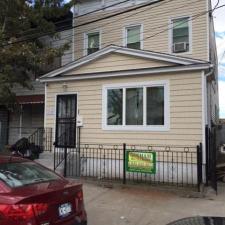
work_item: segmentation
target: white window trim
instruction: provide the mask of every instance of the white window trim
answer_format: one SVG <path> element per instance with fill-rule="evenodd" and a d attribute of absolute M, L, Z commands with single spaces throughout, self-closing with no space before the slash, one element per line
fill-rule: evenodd
<path fill-rule="evenodd" d="M 141 27 L 140 30 L 140 49 L 143 50 L 144 48 L 144 31 L 143 24 L 137 23 L 139 24 L 134 24 L 126 25 L 123 29 L 123 46 L 126 47 L 127 47 L 127 29 L 133 27 L 139 26 Z"/>
<path fill-rule="evenodd" d="M 99 51 L 101 48 L 102 37 L 101 33 L 102 33 L 100 29 L 96 30 L 90 32 L 84 33 L 83 40 L 84 38 L 83 44 L 84 42 L 83 51 L 83 56 L 87 56 L 88 54 L 87 55 L 88 41 L 88 35 L 90 34 L 99 33 Z"/>
<path fill-rule="evenodd" d="M 186 16 L 172 17 L 169 19 L 169 36 L 168 34 L 169 39 L 168 43 L 169 53 L 172 54 L 178 55 L 185 54 L 192 54 L 192 17 L 189 15 Z M 189 18 L 188 24 L 189 28 L 189 51 L 177 53 L 175 53 L 172 51 L 173 39 L 173 20 L 179 19 L 183 19 L 185 18 Z"/>
<path fill-rule="evenodd" d="M 169 81 L 167 80 L 160 80 L 158 81 L 151 81 L 132 83 L 125 83 L 115 84 L 103 85 L 102 90 L 102 129 L 104 130 L 119 131 L 169 131 L 170 129 L 170 98 Z M 107 125 L 107 90 L 110 89 L 114 89 L 121 88 L 125 91 L 125 88 L 133 88 L 136 87 L 134 88 L 143 87 L 143 107 L 144 111 L 143 112 L 144 119 L 143 121 L 144 125 L 125 125 L 126 116 L 125 111 L 125 104 L 123 104 L 123 125 Z M 146 122 L 146 115 L 147 111 L 146 102 L 146 88 L 149 87 L 154 87 L 156 86 L 163 86 L 164 88 L 164 125 L 147 125 Z M 126 98 L 126 93 L 127 92 L 123 91 L 123 102 L 125 102 Z"/>

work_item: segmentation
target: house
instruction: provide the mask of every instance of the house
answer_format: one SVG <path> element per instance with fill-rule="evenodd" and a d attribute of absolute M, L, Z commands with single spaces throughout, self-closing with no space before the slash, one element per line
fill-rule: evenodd
<path fill-rule="evenodd" d="M 39 131 L 43 132 L 44 124 L 44 116 L 45 94 L 45 85 L 35 80 L 41 75 L 39 74 L 33 74 L 30 76 L 32 89 L 31 90 L 18 85 L 13 88 L 14 93 L 16 94 L 16 99 L 19 106 L 12 110 L 5 107 L 4 105 L 0 106 L 0 150 L 2 150 L 7 144 L 11 145 L 23 137 L 38 138 L 33 136 L 33 134 Z M 42 41 L 57 47 L 62 44 L 67 43 L 71 44 L 71 38 L 72 33 L 71 29 L 63 31 L 63 28 L 68 27 L 72 28 L 72 14 L 70 11 L 67 15 L 55 21 L 58 35 L 56 38 L 42 37 Z M 71 49 L 65 51 L 63 56 L 56 59 L 54 63 L 43 69 L 45 72 L 50 71 L 66 64 L 72 60 L 72 54 Z M 46 133 L 46 136 L 51 135 Z"/>
<path fill-rule="evenodd" d="M 165 146 L 169 147 L 178 146 L 196 146 L 202 144 L 203 179 L 207 179 L 208 155 L 209 148 L 206 136 L 207 129 L 214 128 L 218 121 L 218 86 L 217 59 L 211 5 L 210 0 L 188 1 L 181 0 L 163 1 L 155 1 L 143 0 L 127 1 L 120 4 L 116 1 L 103 0 L 85 0 L 78 3 L 74 8 L 74 61 L 41 77 L 40 81 L 45 84 L 45 127 L 53 128 L 53 135 L 56 146 L 60 147 L 62 140 L 62 136 L 66 134 L 67 144 L 70 148 L 75 148 L 78 140 L 76 129 L 78 120 L 80 127 L 79 144 L 96 144 L 104 145 L 109 144 L 114 145 L 125 143 L 131 146 Z M 196 166 L 194 172 L 197 177 Z M 181 150 L 185 152 L 185 147 Z"/>

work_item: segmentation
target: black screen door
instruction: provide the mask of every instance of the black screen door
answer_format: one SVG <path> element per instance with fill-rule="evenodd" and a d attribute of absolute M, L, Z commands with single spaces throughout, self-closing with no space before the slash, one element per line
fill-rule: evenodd
<path fill-rule="evenodd" d="M 56 138 L 55 143 L 56 147 L 75 147 L 76 145 L 76 127 L 77 107 L 77 95 L 73 94 L 69 94 L 71 95 L 58 95 L 57 98 L 56 120 Z"/>

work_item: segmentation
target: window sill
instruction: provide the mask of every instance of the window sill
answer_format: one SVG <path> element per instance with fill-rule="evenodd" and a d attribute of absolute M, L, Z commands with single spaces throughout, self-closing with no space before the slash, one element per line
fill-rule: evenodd
<path fill-rule="evenodd" d="M 170 130 L 169 126 L 163 125 L 165 126 L 134 126 L 132 125 L 128 126 L 130 125 L 122 126 L 115 126 L 103 125 L 102 130 L 111 131 L 135 131 L 133 132 L 140 131 L 146 131 L 161 132 L 165 132 Z"/>

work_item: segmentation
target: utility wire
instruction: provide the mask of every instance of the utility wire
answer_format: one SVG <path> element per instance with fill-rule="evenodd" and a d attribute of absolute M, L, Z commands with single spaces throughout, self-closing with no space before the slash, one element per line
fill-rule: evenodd
<path fill-rule="evenodd" d="M 175 27 L 172 23 L 170 24 L 166 23 L 160 26 L 152 27 L 149 29 L 147 29 L 143 32 L 140 34 L 148 33 L 153 30 L 157 30 L 157 29 L 166 27 L 166 29 L 160 31 L 150 36 L 148 36 L 140 40 L 141 41 L 143 41 L 147 39 L 152 38 L 159 34 L 164 33 L 164 32 L 169 30 Z M 196 20 L 199 17 L 204 15 L 213 10 L 209 10 L 207 11 L 203 11 L 197 14 L 196 14 L 191 18 L 190 18 L 184 22 L 178 24 L 177 26 L 182 25 L 184 23 L 194 20 L 196 16 Z M 102 46 L 106 46 L 117 41 L 124 40 L 123 36 L 121 39 L 121 37 L 116 39 L 115 39 L 105 42 L 101 43 Z M 64 56 L 72 54 L 72 53 L 81 52 L 85 50 L 87 50 L 87 48 L 75 48 L 77 49 L 71 52 L 65 53 Z M 183 5 L 179 7 L 174 9 L 174 10 L 185 7 Z M 132 36 L 136 36 L 136 34 L 134 35 L 130 35 Z M 187 5 L 188 5 L 191 3 L 189 2 Z M 59 46 L 55 46 L 55 47 L 59 47 L 60 45 Z M 84 39 L 80 39 L 81 41 Z M 169 29 L 168 27 L 169 24 Z"/>
<path fill-rule="evenodd" d="M 62 24 L 60 23 L 70 22 L 72 20 L 77 19 L 81 17 L 89 15 L 95 13 L 99 11 L 103 11 L 109 8 L 111 8 L 117 6 L 121 4 L 127 3 L 128 2 L 133 0 L 123 0 L 125 1 L 118 2 L 114 4 L 109 5 L 105 7 L 100 8 L 89 12 L 78 16 L 73 17 L 73 18 L 61 20 L 53 23 L 55 24 L 53 25 Z M 16 35 L 18 34 L 22 36 L 24 34 L 29 32 L 36 31 L 34 30 L 38 31 L 37 28 L 32 28 L 30 29 L 29 29 L 21 33 L 15 33 Z M 68 28 L 71 29 L 71 25 L 67 25 L 65 26 L 60 27 L 64 29 Z M 2 39 L 6 39 L 11 37 L 5 37 Z M 59 31 L 55 31 L 56 34 Z M 115 2 L 113 1 L 115 0 L 111 1 L 109 2 Z M 32 35 L 34 35 L 33 33 Z"/>
<path fill-rule="evenodd" d="M 89 21 L 81 24 L 72 26 L 72 28 L 76 28 L 87 25 L 104 20 L 120 15 L 125 14 L 123 13 L 131 12 L 138 9 L 148 6 L 158 3 L 166 1 L 167 0 L 159 0 L 157 1 L 150 1 L 150 2 L 145 4 L 141 4 L 140 6 L 133 7 L 128 9 L 121 12 L 116 13 L 112 15 L 109 15 L 105 17 L 93 20 L 94 21 Z M 49 32 L 43 33 L 37 36 L 25 39 L 15 41 L 11 43 L 6 43 L 8 44 L 1 45 L 1 47 L 5 47 L 6 46 L 15 44 L 24 42 L 29 41 L 43 37 L 47 35 L 51 35 L 57 33 L 57 32 L 53 31 L 55 32 Z M 71 27 L 68 29 L 62 29 L 61 32 L 66 30 L 70 30 L 71 28 Z"/>
<path fill-rule="evenodd" d="M 153 8 L 154 7 L 143 10 L 140 12 L 130 15 L 129 16 L 129 17 L 119 18 L 119 20 L 111 21 L 113 22 L 107 23 L 105 24 L 100 27 L 99 26 L 85 31 L 85 33 L 89 33 L 95 31 L 93 30 L 101 29 L 107 25 L 113 23 L 114 23 L 121 20 L 125 18 L 129 18 L 131 16 L 132 16 L 136 15 L 145 11 L 147 11 Z M 77 33 L 71 35 L 71 34 L 64 36 L 63 35 L 63 39 L 58 39 L 50 41 L 50 43 L 53 43 L 60 42 L 64 39 L 72 37 L 77 36 L 84 33 L 83 31 L 79 32 L 75 32 Z M 190 3 L 196 3 L 201 1 L 203 0 L 194 0 L 196 1 L 188 2 L 188 3 L 175 8 L 173 9 L 176 10 L 190 5 Z M 141 22 L 149 20 L 149 18 L 153 17 L 157 15 L 161 15 L 161 12 L 158 13 L 153 15 L 149 17 L 149 16 L 145 19 L 141 19 Z M 118 29 L 119 28 L 115 27 L 111 29 L 109 29 L 108 28 L 107 33 Z M 87 40 L 87 37 L 84 38 L 76 39 L 76 41 L 80 41 Z M 170 0 L 167 2 L 165 2 L 158 6 L 168 3 L 176 0 Z M 105 33 L 107 32 L 101 32 L 101 35 Z M 150 29 L 153 29 L 158 28 L 156 27 L 152 28 Z M 54 47 L 58 47 L 61 45 L 59 44 L 60 45 L 56 46 Z M 70 39 L 66 41 L 70 41 L 72 39 Z M 145 30 L 143 33 L 144 33 L 147 31 Z M 167 11 L 167 13 L 169 12 L 171 11 Z M 166 23 L 165 25 L 167 25 Z M 84 48 L 83 50 L 85 50 Z"/>
<path fill-rule="evenodd" d="M 191 21 L 196 20 L 197 18 L 206 14 L 210 12 L 212 13 L 216 10 L 220 8 L 225 7 L 225 3 L 224 5 L 222 5 L 216 8 L 210 10 L 204 11 L 200 13 L 196 14 L 190 19 L 188 20 Z M 178 24 L 178 25 L 170 27 L 166 29 L 162 30 L 161 31 L 154 34 L 143 39 L 141 40 L 146 40 L 154 37 L 162 33 L 172 29 L 177 26 L 179 26 L 184 23 L 186 23 L 186 21 L 184 22 Z M 117 46 L 119 47 L 110 53 L 117 51 L 118 49 L 122 49 L 125 47 L 121 47 Z M 77 59 L 74 61 L 73 62 L 73 63 L 85 57 L 87 56 L 82 56 L 84 57 L 81 57 Z M 69 64 L 71 64 L 71 62 L 68 63 L 62 66 L 65 66 Z M 117 59 L 115 62 L 118 61 Z M 125 65 L 127 64 L 122 64 Z"/>

